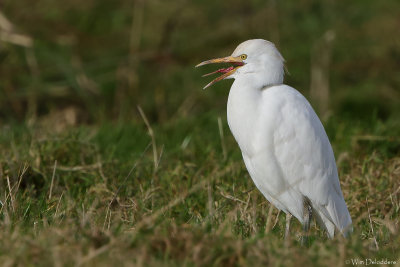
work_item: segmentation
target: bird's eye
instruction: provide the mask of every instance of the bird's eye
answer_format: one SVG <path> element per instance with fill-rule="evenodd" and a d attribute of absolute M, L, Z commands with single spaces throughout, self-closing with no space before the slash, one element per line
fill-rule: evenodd
<path fill-rule="evenodd" d="M 239 57 L 243 60 L 247 59 L 247 55 L 245 54 L 243 54 Z"/>

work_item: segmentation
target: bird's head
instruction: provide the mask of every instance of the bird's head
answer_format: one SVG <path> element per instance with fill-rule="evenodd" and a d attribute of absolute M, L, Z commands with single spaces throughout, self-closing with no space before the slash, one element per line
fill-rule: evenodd
<path fill-rule="evenodd" d="M 234 51 L 231 56 L 204 61 L 195 66 L 197 67 L 213 63 L 228 63 L 234 65 L 227 68 L 222 68 L 210 73 L 204 75 L 202 77 L 217 73 L 223 73 L 222 75 L 213 80 L 203 88 L 204 89 L 223 79 L 231 78 L 250 77 L 249 75 L 254 75 L 249 79 L 256 79 L 262 86 L 274 84 L 280 84 L 283 82 L 284 70 L 284 60 L 283 58 L 273 43 L 262 39 L 255 39 L 251 40 L 248 40 L 240 44 Z"/>

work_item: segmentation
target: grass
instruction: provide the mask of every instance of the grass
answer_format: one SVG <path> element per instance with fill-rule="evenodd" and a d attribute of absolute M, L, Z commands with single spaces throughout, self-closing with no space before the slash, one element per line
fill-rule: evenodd
<path fill-rule="evenodd" d="M 346 266 L 368 259 L 399 261 L 400 249 L 399 217 L 400 207 L 400 79 L 398 73 L 400 59 L 398 25 L 400 1 L 321 1 L 317 0 L 289 1 L 195 1 L 69 0 L 62 4 L 55 1 L 38 0 L 33 3 L 6 0 L 1 5 L 0 22 L 0 184 L 0 263 L 5 266 L 125 266 L 304 266 Z M 317 107 L 320 103 L 309 90 L 312 79 L 311 66 L 320 68 L 323 77 L 318 80 L 328 90 L 326 110 L 318 110 L 335 152 L 342 189 L 354 223 L 354 233 L 348 241 L 338 238 L 329 241 L 320 229 L 313 226 L 310 246 L 301 248 L 298 241 L 299 223 L 293 220 L 290 240 L 286 246 L 283 240 L 285 219 L 256 189 L 244 166 L 239 149 L 228 129 L 225 116 L 228 82 L 224 81 L 205 91 L 200 89 L 208 82 L 200 77 L 204 70 L 193 69 L 197 63 L 208 58 L 229 55 L 240 41 L 252 38 L 264 38 L 275 42 L 284 56 L 290 73 L 285 77 L 286 83 L 298 89 Z M 324 38 L 328 32 L 334 38 L 328 43 Z"/>
<path fill-rule="evenodd" d="M 297 221 L 292 224 L 290 244 L 285 247 L 283 237 L 285 224 L 284 215 L 277 212 L 255 188 L 241 160 L 239 151 L 224 122 L 224 142 L 227 158 L 224 159 L 217 118 L 210 113 L 194 118 L 189 118 L 166 125 L 153 125 L 155 142 L 147 135 L 145 123 L 110 124 L 99 126 L 73 127 L 59 133 L 47 133 L 41 127 L 21 125 L 3 127 L 1 135 L 1 212 L 1 230 L 0 259 L 4 265 L 67 265 L 106 266 L 110 264 L 144 266 L 173 265 L 225 266 L 248 265 L 346 265 L 346 260 L 372 258 L 398 261 L 400 247 L 399 223 L 400 201 L 400 158 L 388 152 L 387 147 L 399 146 L 398 140 L 365 138 L 358 141 L 351 135 L 344 134 L 333 138 L 333 147 L 346 147 L 346 150 L 336 149 L 342 188 L 354 223 L 354 235 L 347 241 L 339 237 L 329 241 L 322 231 L 313 226 L 310 247 L 301 247 L 297 238 L 301 228 Z M 351 123 L 343 121 L 340 126 L 329 120 L 327 129 L 339 128 L 361 134 L 366 129 L 352 127 Z M 369 126 L 368 132 L 390 130 L 375 123 Z M 152 146 L 156 142 L 156 158 Z"/>

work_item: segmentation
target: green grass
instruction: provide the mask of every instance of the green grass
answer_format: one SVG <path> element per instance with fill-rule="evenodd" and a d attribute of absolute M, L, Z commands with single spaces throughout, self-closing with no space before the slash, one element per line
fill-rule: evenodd
<path fill-rule="evenodd" d="M 0 18 L 0 263 L 5 266 L 121 266 L 267 266 L 346 266 L 353 260 L 386 259 L 399 262 L 400 248 L 399 218 L 400 204 L 400 95 L 398 19 L 400 15 L 400 1 L 327 1 L 313 0 L 291 1 L 258 0 L 248 1 L 193 1 L 71 0 L 63 2 L 40 0 L 34 2 L 5 0 L 0 11 L 11 23 L 11 27 Z M 293 220 L 289 244 L 284 243 L 284 215 L 277 212 L 256 189 L 243 164 L 240 152 L 226 124 L 226 101 L 230 82 L 224 81 L 205 91 L 200 89 L 209 81 L 200 76 L 212 68 L 194 69 L 196 63 L 209 58 L 229 55 L 240 42 L 253 38 L 264 38 L 275 42 L 285 58 L 289 74 L 285 78 L 286 83 L 298 89 L 317 107 L 318 102 L 309 93 L 312 61 L 330 52 L 320 43 L 326 32 L 334 33 L 328 69 L 330 90 L 328 111 L 321 116 L 336 155 L 342 189 L 354 223 L 354 233 L 348 241 L 338 238 L 329 241 L 321 230 L 312 226 L 310 246 L 304 248 L 298 243 L 299 223 Z M 6 37 L 12 34 L 31 38 L 32 43 L 17 44 Z M 148 127 L 138 111 L 138 106 L 142 107 L 154 135 L 149 135 Z M 222 121 L 223 135 L 219 129 L 218 118 Z"/>
<path fill-rule="evenodd" d="M 199 117 L 177 121 L 168 125 L 154 126 L 157 158 L 155 165 L 151 139 L 144 123 L 108 124 L 101 126 L 83 126 L 66 130 L 61 133 L 45 133 L 41 127 L 18 125 L 3 128 L 1 134 L 1 214 L 1 230 L 0 259 L 7 265 L 95 265 L 106 266 L 111 264 L 155 266 L 210 265 L 232 266 L 241 265 L 296 265 L 300 264 L 329 265 L 345 264 L 346 260 L 371 258 L 397 260 L 400 250 L 400 236 L 398 232 L 400 205 L 400 159 L 389 152 L 386 147 L 399 146 L 399 140 L 368 140 L 354 141 L 354 135 L 339 134 L 332 139 L 337 153 L 342 188 L 354 223 L 354 233 L 348 241 L 338 238 L 329 241 L 322 231 L 313 226 L 310 247 L 301 247 L 297 237 L 302 228 L 297 221 L 292 223 L 290 244 L 286 247 L 283 240 L 284 216 L 276 211 L 255 188 L 240 158 L 240 152 L 224 123 L 224 143 L 228 158 L 224 159 L 216 115 L 206 114 Z M 347 120 L 336 124 L 329 120 L 327 130 L 339 128 L 362 135 L 366 129 L 356 128 Z M 376 122 L 368 128 L 368 132 L 390 130 Z"/>

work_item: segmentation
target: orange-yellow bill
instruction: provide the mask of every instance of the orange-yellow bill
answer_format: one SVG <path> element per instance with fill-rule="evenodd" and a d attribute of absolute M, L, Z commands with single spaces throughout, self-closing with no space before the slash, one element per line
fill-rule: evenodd
<path fill-rule="evenodd" d="M 233 74 L 236 70 L 244 65 L 243 61 L 240 57 L 236 57 L 228 56 L 228 57 L 212 59 L 199 63 L 196 67 L 202 66 L 207 64 L 220 63 L 231 63 L 235 66 L 228 67 L 230 68 L 225 68 L 219 69 L 216 71 L 203 75 L 203 77 L 211 75 L 217 73 L 222 73 L 224 74 L 220 76 L 213 80 L 209 83 L 202 89 L 204 89 L 212 85 L 217 82 L 226 78 Z"/>

